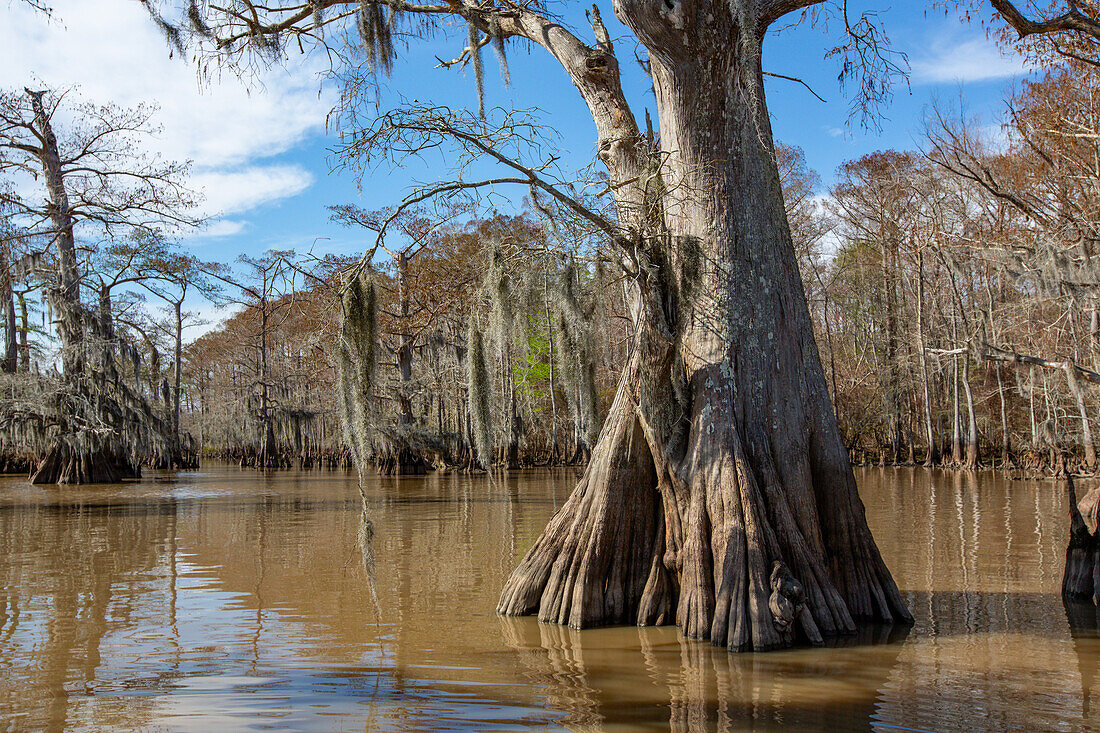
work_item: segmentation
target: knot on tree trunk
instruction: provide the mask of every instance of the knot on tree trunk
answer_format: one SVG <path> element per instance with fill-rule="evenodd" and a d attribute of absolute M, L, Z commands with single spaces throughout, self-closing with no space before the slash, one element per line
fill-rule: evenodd
<path fill-rule="evenodd" d="M 786 564 L 780 561 L 775 561 L 770 577 L 770 584 L 771 594 L 769 600 L 769 609 L 773 617 L 777 630 L 784 632 L 789 629 L 804 606 L 805 596 L 801 583 L 795 578 Z"/>
<path fill-rule="evenodd" d="M 584 59 L 584 65 L 587 73 L 592 77 L 601 77 L 607 75 L 609 68 L 609 54 L 602 51 L 591 51 L 588 56 Z"/>

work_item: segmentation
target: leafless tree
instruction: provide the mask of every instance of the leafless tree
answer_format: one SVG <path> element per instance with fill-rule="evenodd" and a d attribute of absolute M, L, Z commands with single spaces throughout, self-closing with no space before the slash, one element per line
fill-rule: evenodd
<path fill-rule="evenodd" d="M 110 377 L 114 370 L 103 344 L 89 339 L 89 334 L 109 332 L 102 309 L 88 309 L 81 299 L 82 272 L 80 242 L 119 236 L 133 229 L 162 225 L 189 226 L 197 222 L 188 212 L 195 200 L 182 182 L 189 166 L 141 155 L 142 138 L 150 134 L 151 108 L 125 109 L 110 105 L 65 104 L 69 94 L 29 90 L 0 93 L 0 174 L 33 187 L 32 179 L 45 188 L 44 195 L 20 195 L 14 186 L 3 197 L 14 222 L 43 241 L 53 269 L 49 293 L 61 346 L 61 378 L 53 393 L 58 401 L 49 415 L 36 415 L 37 423 L 50 426 L 43 435 L 41 462 L 33 480 L 42 483 L 80 483 L 135 475 L 148 452 L 157 450 L 163 438 L 160 426 L 139 398 L 125 389 L 108 395 L 116 384 Z M 56 131 L 54 123 L 60 109 L 75 113 L 76 120 Z"/>

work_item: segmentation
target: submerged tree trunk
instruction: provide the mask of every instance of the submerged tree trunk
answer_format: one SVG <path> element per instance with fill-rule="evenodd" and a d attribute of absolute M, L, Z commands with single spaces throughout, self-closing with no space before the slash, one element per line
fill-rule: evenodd
<path fill-rule="evenodd" d="M 1100 506 L 1100 488 L 1094 488 L 1078 503 L 1072 475 L 1066 474 L 1066 492 L 1070 523 L 1070 528 L 1062 588 L 1063 598 L 1095 603 L 1100 585 L 1100 541 L 1097 536 L 1097 523 Z"/>
<path fill-rule="evenodd" d="M 855 632 L 857 620 L 907 621 L 911 618 L 871 536 L 826 387 L 785 214 L 763 93 L 759 46 L 767 23 L 755 15 L 757 4 L 707 2 L 665 10 L 663 5 L 620 0 L 615 9 L 649 49 L 660 121 L 661 210 L 646 210 L 646 192 L 629 183 L 618 190 L 620 219 L 632 217 L 643 233 L 651 215 L 668 235 L 659 248 L 649 242 L 652 269 L 639 274 L 636 338 L 613 404 L 581 482 L 506 583 L 498 611 L 583 627 L 619 623 L 660 624 L 675 621 L 685 634 L 742 651 L 822 642 L 824 636 Z M 599 127 L 601 155 L 616 182 L 638 176 L 643 144 L 630 113 L 613 94 L 604 100 L 618 120 Z M 590 82 L 613 72 L 607 55 L 593 52 L 586 61 Z M 610 52 L 610 42 L 596 30 L 599 50 Z"/>

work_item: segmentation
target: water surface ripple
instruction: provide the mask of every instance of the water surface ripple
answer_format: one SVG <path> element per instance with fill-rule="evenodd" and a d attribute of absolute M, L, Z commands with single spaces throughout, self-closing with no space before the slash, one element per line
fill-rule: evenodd
<path fill-rule="evenodd" d="M 44 489 L 15 478 L 0 478 L 0 729 L 293 730 L 750 730 L 1100 730 L 1100 637 L 1094 608 L 1064 606 L 1058 594 L 1066 540 L 1064 493 L 1059 484 L 918 469 L 869 469 L 856 473 L 871 526 L 917 620 L 912 630 L 874 629 L 826 648 L 744 656 L 681 638 L 674 628 L 574 630 L 494 614 L 500 586 L 576 481 L 575 470 L 517 472 L 492 480 L 453 474 L 373 480 L 369 488 L 376 533 L 378 607 L 371 601 L 357 540 L 362 507 L 352 475 L 338 472 L 259 472 L 216 466 L 192 473 L 152 475 L 139 483 Z"/>

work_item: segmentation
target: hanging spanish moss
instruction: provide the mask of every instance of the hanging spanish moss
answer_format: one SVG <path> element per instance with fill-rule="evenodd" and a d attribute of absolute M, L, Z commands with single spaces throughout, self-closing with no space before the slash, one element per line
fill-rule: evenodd
<path fill-rule="evenodd" d="M 372 271 L 366 267 L 348 283 L 342 298 L 340 333 L 338 341 L 338 372 L 345 439 L 353 453 L 358 479 L 361 502 L 360 526 L 357 535 L 357 543 L 375 611 L 380 612 L 375 586 L 374 527 L 365 488 L 365 470 L 374 448 L 372 424 L 377 332 L 377 296 Z"/>
<path fill-rule="evenodd" d="M 572 462 L 582 462 L 586 460 L 600 430 L 600 415 L 595 377 L 595 350 L 590 309 L 582 306 L 579 290 L 580 286 L 577 268 L 574 261 L 568 260 L 562 274 L 556 300 L 559 315 L 555 323 L 563 353 L 570 356 L 564 360 L 562 373 L 567 401 L 574 415 L 575 451 Z M 598 279 L 595 290 L 600 291 Z"/>
<path fill-rule="evenodd" d="M 140 477 L 142 465 L 158 465 L 170 459 L 167 421 L 142 393 L 139 381 L 128 383 L 115 364 L 119 351 L 129 356 L 132 346 L 112 329 L 110 306 L 92 311 L 79 304 L 63 302 L 55 294 L 49 299 L 71 333 L 83 334 L 65 346 L 67 363 L 79 365 L 79 369 L 43 374 L 24 372 L 8 377 L 3 385 L 6 396 L 0 414 L 0 444 L 5 454 L 34 457 L 33 482 L 39 484 L 113 483 L 123 479 Z"/>
<path fill-rule="evenodd" d="M 360 7 L 356 16 L 358 33 L 365 55 L 366 63 L 372 71 L 381 72 L 386 75 L 390 75 L 395 55 L 392 33 L 396 12 L 388 8 L 369 0 L 360 0 Z"/>
<path fill-rule="evenodd" d="M 365 468 L 374 451 L 372 424 L 373 393 L 375 372 L 377 328 L 376 294 L 373 274 L 369 269 L 365 269 L 349 282 L 344 292 L 342 301 L 340 337 L 338 343 L 338 364 L 343 426 L 347 443 L 352 452 L 362 485 Z"/>
<path fill-rule="evenodd" d="M 471 419 L 478 462 L 486 469 L 492 465 L 491 387 L 486 364 L 483 336 L 474 317 L 471 317 L 467 337 L 468 351 L 466 360 L 467 368 L 467 382 L 469 397 L 469 414 Z"/>
<path fill-rule="evenodd" d="M 489 296 L 491 305 L 490 315 L 491 335 L 495 346 L 499 353 L 510 342 L 513 317 L 513 298 L 511 277 L 503 265 L 504 253 L 499 245 L 492 250 L 489 269 L 486 277 L 485 288 Z"/>
<path fill-rule="evenodd" d="M 311 8 L 314 30 L 321 31 L 325 19 L 324 15 L 325 7 L 321 0 L 309 0 L 309 4 Z"/>
<path fill-rule="evenodd" d="M 510 86 L 510 72 L 506 54 L 505 38 L 501 26 L 499 15 L 494 13 L 489 20 L 489 34 L 493 40 L 494 50 L 500 66 L 502 79 L 505 86 Z"/>
<path fill-rule="evenodd" d="M 212 32 L 205 20 L 201 11 L 194 0 L 190 0 L 187 10 L 188 20 L 191 26 L 192 30 L 204 37 L 211 38 Z"/>
<path fill-rule="evenodd" d="M 480 32 L 471 22 L 468 26 L 469 50 L 474 71 L 477 97 L 479 118 L 485 120 L 484 87 L 483 61 L 481 55 Z"/>

